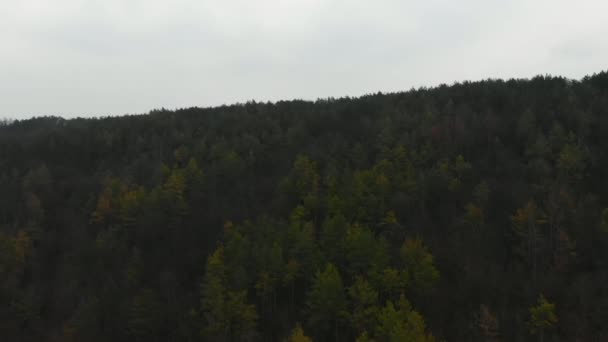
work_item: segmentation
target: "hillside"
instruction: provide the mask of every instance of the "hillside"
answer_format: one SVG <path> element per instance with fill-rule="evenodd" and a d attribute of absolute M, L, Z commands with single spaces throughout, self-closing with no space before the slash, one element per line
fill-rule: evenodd
<path fill-rule="evenodd" d="M 0 340 L 14 341 L 262 341 L 305 340 L 304 334 L 315 341 L 536 341 L 608 341 L 608 147 L 608 73 L 604 72 L 578 80 L 540 76 L 527 80 L 488 80 L 352 98 L 241 104 L 211 108 L 155 110 L 145 115 L 71 120 L 43 117 L 0 124 Z"/>

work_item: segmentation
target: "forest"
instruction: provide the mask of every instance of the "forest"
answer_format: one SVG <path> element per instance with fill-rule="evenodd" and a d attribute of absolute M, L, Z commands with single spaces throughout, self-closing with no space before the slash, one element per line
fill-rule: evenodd
<path fill-rule="evenodd" d="M 356 97 L 245 103 L 208 108 L 158 109 L 143 115 L 68 119 L 48 117 L 0 121 L 0 340 L 7 341 L 438 341 L 608 341 L 608 75 L 605 71 L 576 80 L 546 75 L 525 79 L 492 79 Z"/>

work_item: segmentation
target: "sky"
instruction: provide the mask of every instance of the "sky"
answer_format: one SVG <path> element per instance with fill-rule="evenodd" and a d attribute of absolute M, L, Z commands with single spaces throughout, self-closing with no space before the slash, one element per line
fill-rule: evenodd
<path fill-rule="evenodd" d="M 206 107 L 241 102 L 356 96 L 378 92 L 390 92 L 459 81 L 493 78 L 529 78 L 542 73 L 578 79 L 608 68 L 608 1 L 602 0 L 449 0 L 401 1 L 383 0 L 55 0 L 0 0 L 0 118 L 19 119 L 45 115 L 85 117 L 144 113 L 156 108 Z"/>

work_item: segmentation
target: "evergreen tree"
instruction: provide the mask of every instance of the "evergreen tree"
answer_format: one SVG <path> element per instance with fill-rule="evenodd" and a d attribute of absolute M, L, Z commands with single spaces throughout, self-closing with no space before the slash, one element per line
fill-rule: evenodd
<path fill-rule="evenodd" d="M 557 323 L 558 319 L 555 312 L 555 304 L 548 302 L 546 298 L 541 294 L 539 297 L 536 305 L 530 308 L 530 332 L 535 335 L 539 335 L 539 341 L 543 342 L 546 333 L 550 331 L 555 325 Z"/>
<path fill-rule="evenodd" d="M 339 339 L 340 329 L 344 319 L 346 311 L 346 300 L 342 280 L 338 271 L 332 264 L 327 264 L 324 271 L 318 271 L 315 276 L 308 297 L 307 305 L 308 311 L 308 322 L 310 327 L 315 331 L 317 336 L 321 338 L 329 336 L 334 336 L 337 341 Z"/>

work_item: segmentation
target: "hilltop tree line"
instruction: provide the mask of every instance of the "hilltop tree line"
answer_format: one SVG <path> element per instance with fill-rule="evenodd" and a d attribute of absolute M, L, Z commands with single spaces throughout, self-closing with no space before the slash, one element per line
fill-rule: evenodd
<path fill-rule="evenodd" d="M 153 111 L 145 115 L 70 120 L 48 117 L 0 122 L 0 338 L 12 341 L 585 341 L 608 340 L 608 179 L 608 73 L 604 72 L 577 80 L 542 75 L 528 80 L 488 80 L 352 98 L 238 104 L 229 106 Z"/>

